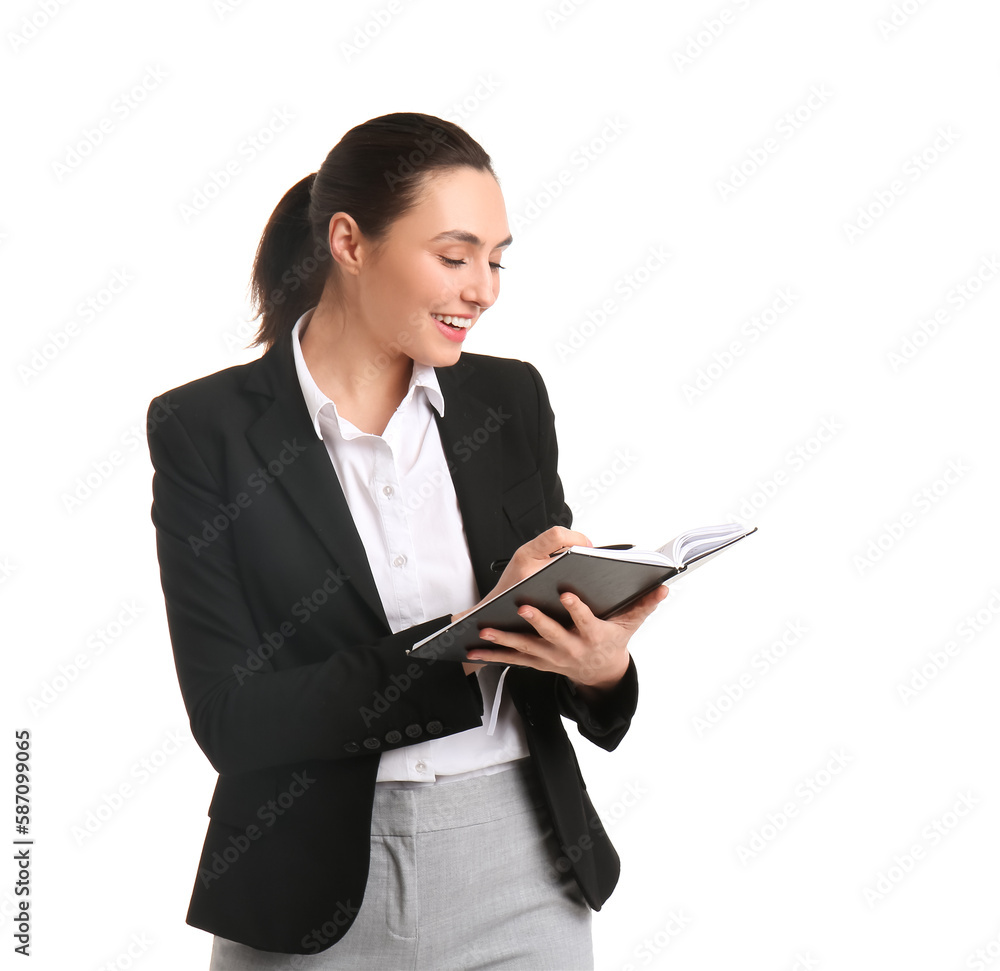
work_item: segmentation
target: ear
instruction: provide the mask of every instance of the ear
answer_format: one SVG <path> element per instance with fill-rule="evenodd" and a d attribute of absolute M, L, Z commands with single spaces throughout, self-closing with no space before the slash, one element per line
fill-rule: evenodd
<path fill-rule="evenodd" d="M 344 212 L 337 212 L 330 219 L 328 230 L 328 240 L 330 251 L 334 259 L 345 272 L 355 275 L 359 272 L 362 261 L 368 249 L 365 239 L 353 217 Z"/>

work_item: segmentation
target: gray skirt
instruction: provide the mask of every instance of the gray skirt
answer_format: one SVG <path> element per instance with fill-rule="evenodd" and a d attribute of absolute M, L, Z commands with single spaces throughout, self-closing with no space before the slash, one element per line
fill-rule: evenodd
<path fill-rule="evenodd" d="M 593 967 L 590 909 L 572 878 L 561 874 L 555 865 L 560 853 L 533 769 L 526 758 L 495 774 L 419 787 L 380 785 L 376 788 L 372 826 L 370 871 L 362 907 L 347 934 L 335 946 L 315 955 L 293 955 L 262 951 L 218 937 L 214 939 L 210 971 L 298 971 L 302 969 L 376 969 L 380 971 L 498 971 L 517 968 L 526 971 L 590 971 Z"/>

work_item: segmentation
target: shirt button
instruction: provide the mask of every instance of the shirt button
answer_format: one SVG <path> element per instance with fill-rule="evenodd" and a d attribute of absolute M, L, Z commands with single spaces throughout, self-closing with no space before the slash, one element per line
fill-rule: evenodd
<path fill-rule="evenodd" d="M 394 557 L 392 561 L 393 566 L 398 567 L 402 567 L 406 562 L 406 556 L 399 554 Z"/>
<path fill-rule="evenodd" d="M 420 760 L 415 763 L 414 767 L 418 772 L 423 773 L 427 770 L 426 763 L 422 760 Z"/>
<path fill-rule="evenodd" d="M 387 497 L 391 497 L 394 491 L 391 485 L 385 485 L 382 490 L 384 495 Z"/>

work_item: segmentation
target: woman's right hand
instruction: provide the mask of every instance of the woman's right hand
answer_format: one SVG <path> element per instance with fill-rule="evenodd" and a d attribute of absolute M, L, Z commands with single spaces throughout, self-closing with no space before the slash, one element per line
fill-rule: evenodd
<path fill-rule="evenodd" d="M 547 564 L 552 553 L 569 546 L 593 546 L 589 538 L 580 532 L 563 527 L 555 526 L 543 532 L 517 549 L 505 568 L 493 589 L 476 605 L 452 616 L 452 623 L 460 620 L 484 603 L 538 570 Z M 469 662 L 462 662 L 466 674 L 473 673 L 481 664 Z"/>

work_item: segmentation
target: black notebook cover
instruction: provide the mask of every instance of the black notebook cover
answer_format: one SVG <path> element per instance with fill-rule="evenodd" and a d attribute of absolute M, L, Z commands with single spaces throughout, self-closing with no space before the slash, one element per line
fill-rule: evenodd
<path fill-rule="evenodd" d="M 517 614 L 517 609 L 526 604 L 536 607 L 568 628 L 572 623 L 570 615 L 558 598 L 563 593 L 571 591 L 587 603 L 597 616 L 606 617 L 655 587 L 677 572 L 674 568 L 622 562 L 566 552 L 554 563 L 530 576 L 469 615 L 408 652 L 419 658 L 436 658 L 466 661 L 466 648 L 494 646 L 478 637 L 479 630 L 489 627 L 520 633 L 535 633 L 534 628 Z"/>

